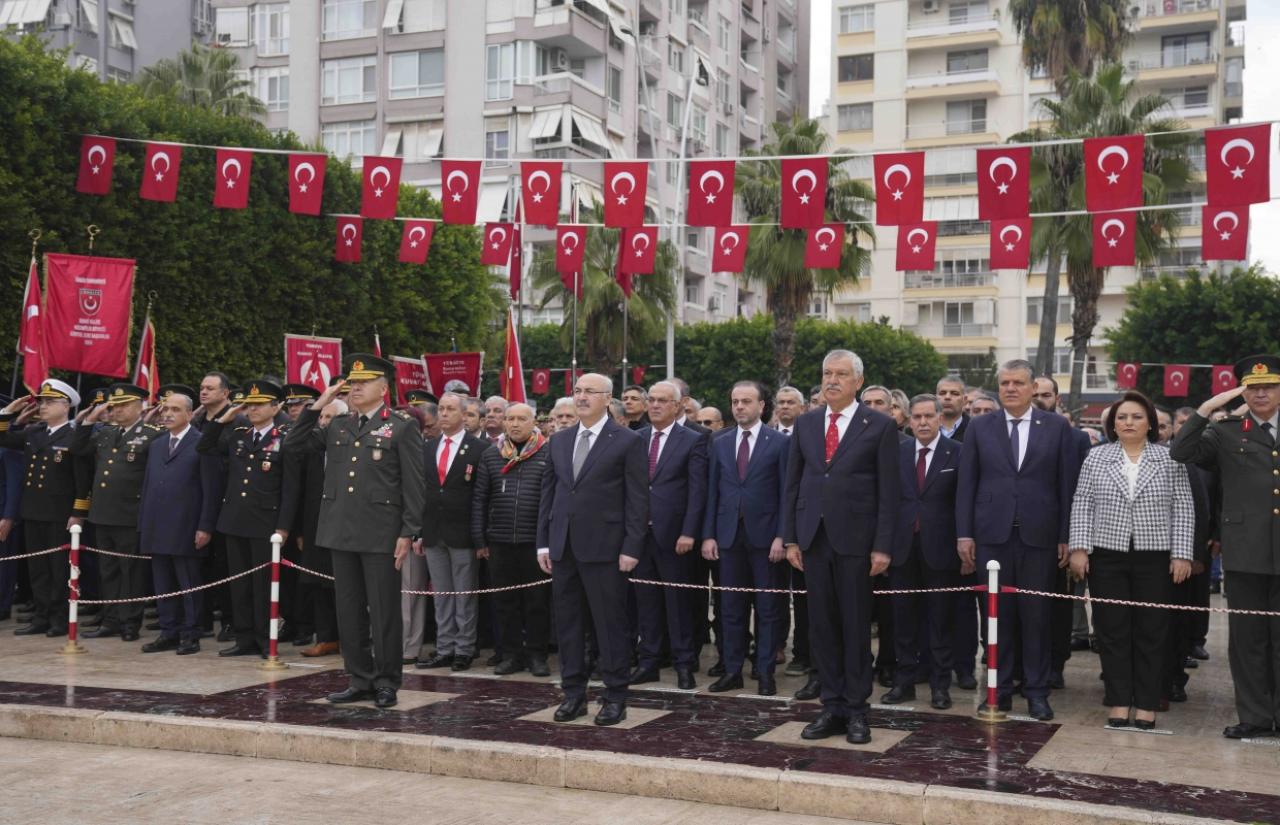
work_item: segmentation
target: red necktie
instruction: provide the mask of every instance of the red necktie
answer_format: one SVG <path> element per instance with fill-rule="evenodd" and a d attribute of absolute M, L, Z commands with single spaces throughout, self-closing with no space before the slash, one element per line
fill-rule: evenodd
<path fill-rule="evenodd" d="M 825 439 L 825 459 L 827 463 L 830 463 L 839 445 L 839 431 L 837 425 L 840 413 L 834 412 L 830 414 L 830 423 L 827 429 Z"/>
<path fill-rule="evenodd" d="M 649 478 L 652 479 L 655 474 L 657 462 L 658 462 L 660 446 L 660 439 L 665 434 L 661 431 L 655 431 L 652 439 L 648 456 L 648 464 Z"/>
<path fill-rule="evenodd" d="M 740 481 L 745 480 L 750 456 L 749 439 L 751 435 L 751 431 L 747 430 L 742 432 L 742 438 L 737 453 L 737 468 Z"/>
<path fill-rule="evenodd" d="M 449 464 L 449 453 L 451 442 L 451 438 L 447 436 L 444 440 L 443 447 L 438 462 L 438 476 L 440 485 L 444 486 Z"/>
<path fill-rule="evenodd" d="M 923 447 L 919 449 L 916 465 L 916 478 L 918 491 L 923 492 L 927 470 L 926 457 L 929 451 L 929 447 Z M 920 529 L 920 520 L 918 515 L 914 524 L 913 532 L 918 533 Z"/>

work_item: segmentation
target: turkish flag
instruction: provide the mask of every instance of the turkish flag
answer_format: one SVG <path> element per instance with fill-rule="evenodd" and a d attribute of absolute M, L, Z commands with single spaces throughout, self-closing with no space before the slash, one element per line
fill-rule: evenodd
<path fill-rule="evenodd" d="M 327 388 L 332 377 L 341 375 L 342 349 L 342 338 L 294 335 L 286 333 L 284 337 L 286 373 L 286 382 L 304 384 L 322 392 Z"/>
<path fill-rule="evenodd" d="M 76 190 L 83 194 L 102 195 L 109 194 L 111 184 L 116 143 L 112 138 L 92 136 L 83 136 L 82 141 L 79 170 L 77 179 Z"/>
<path fill-rule="evenodd" d="M 647 189 L 648 163 L 643 161 L 629 162 L 604 162 L 604 203 L 605 225 L 611 227 L 638 227 L 643 224 L 645 200 Z"/>
<path fill-rule="evenodd" d="M 481 265 L 499 266 L 508 264 L 510 258 L 512 245 L 512 223 L 486 223 L 484 231 L 484 243 L 482 248 Z"/>
<path fill-rule="evenodd" d="M 512 226 L 511 252 L 509 258 L 508 271 L 510 293 L 510 297 L 513 302 L 518 302 L 521 288 L 522 266 L 522 226 L 520 222 L 519 205 L 517 204 L 516 222 Z"/>
<path fill-rule="evenodd" d="M 127 359 L 135 265 L 135 260 L 50 253 L 46 255 L 47 292 L 45 306 L 44 341 L 48 368 L 123 378 L 129 375 Z"/>
<path fill-rule="evenodd" d="M 688 226 L 715 227 L 725 226 L 732 222 L 735 167 L 734 161 L 690 161 L 688 172 L 687 215 L 686 222 Z"/>
<path fill-rule="evenodd" d="M 252 151 L 220 148 L 216 152 L 214 206 L 220 208 L 242 209 L 247 207 L 249 193 L 250 177 L 253 155 Z"/>
<path fill-rule="evenodd" d="M 1011 147 L 977 150 L 977 176 L 979 220 L 1015 218 L 1025 218 L 1029 213 L 1029 180 L 1031 157 L 1031 147 Z"/>
<path fill-rule="evenodd" d="M 780 163 L 781 173 L 781 225 L 785 228 L 820 228 L 825 218 L 825 201 L 828 173 L 828 162 L 825 157 L 815 158 L 782 159 Z"/>
<path fill-rule="evenodd" d="M 1139 134 L 1124 136 L 1089 138 L 1083 141 L 1084 154 L 1086 207 L 1089 212 L 1101 212 L 1143 206 L 1142 184 L 1145 137 Z"/>
<path fill-rule="evenodd" d="M 176 198 L 182 151 L 182 147 L 170 144 L 158 143 L 148 143 L 146 147 L 140 192 L 141 199 L 168 202 L 173 202 Z"/>
<path fill-rule="evenodd" d="M 828 224 L 808 231 L 804 260 L 804 267 L 818 269 L 835 269 L 839 267 L 844 238 L 844 224 Z"/>
<path fill-rule="evenodd" d="M 500 395 L 510 403 L 527 403 L 520 350 L 513 308 L 509 308 L 507 322 L 504 360 L 500 383 Z"/>
<path fill-rule="evenodd" d="M 23 382 L 29 392 L 36 393 L 41 385 L 48 376 L 43 318 L 41 306 L 41 289 L 37 261 L 33 254 L 23 300 L 23 313 L 20 328 L 19 349 L 23 359 Z"/>
<path fill-rule="evenodd" d="M 1029 269 L 1030 261 L 1030 244 L 1032 225 L 1032 218 L 1019 219 L 993 219 L 990 224 L 990 244 L 989 259 L 991 269 Z"/>
<path fill-rule="evenodd" d="M 873 161 L 876 202 L 876 225 L 883 226 L 919 223 L 923 218 L 924 193 L 923 189 L 924 167 L 924 152 L 876 154 Z"/>
<path fill-rule="evenodd" d="M 363 219 L 358 217 L 343 216 L 337 219 L 337 234 L 335 244 L 335 261 L 349 263 L 359 262 L 361 258 L 361 252 Z"/>
<path fill-rule="evenodd" d="M 537 395 L 542 395 L 547 393 L 550 388 L 550 369 L 536 369 L 532 371 L 532 392 Z"/>
<path fill-rule="evenodd" d="M 403 228 L 398 260 L 405 263 L 425 264 L 427 259 L 434 232 L 435 222 L 427 220 L 408 220 L 403 222 Z"/>
<path fill-rule="evenodd" d="M 444 223 L 473 225 L 476 221 L 482 161 L 465 161 L 441 160 L 442 186 L 442 211 Z"/>
<path fill-rule="evenodd" d="M 1101 268 L 1113 266 L 1134 266 L 1135 260 L 1136 212 L 1111 212 L 1092 215 L 1093 245 L 1092 258 L 1094 267 Z"/>
<path fill-rule="evenodd" d="M 899 271 L 915 270 L 922 271 L 932 271 L 935 266 L 935 254 L 937 230 L 937 222 L 924 222 L 899 225 L 896 247 L 896 260 L 895 269 Z"/>
<path fill-rule="evenodd" d="M 1136 388 L 1137 384 L 1138 375 L 1140 364 L 1132 362 L 1117 362 L 1116 367 L 1116 386 L 1118 390 L 1127 390 Z"/>
<path fill-rule="evenodd" d="M 320 213 L 327 158 L 325 154 L 293 153 L 289 155 L 289 210 L 294 213 L 316 215 Z"/>
<path fill-rule="evenodd" d="M 1211 392 L 1217 394 L 1235 388 L 1238 382 L 1235 376 L 1233 366 L 1229 364 L 1217 364 L 1212 366 L 1212 387 Z"/>
<path fill-rule="evenodd" d="M 556 256 L 556 271 L 563 275 L 570 275 L 583 269 L 587 228 L 579 225 L 561 225 L 557 227 Z"/>
<path fill-rule="evenodd" d="M 1205 133 L 1205 147 L 1207 203 L 1211 206 L 1238 206 L 1269 201 L 1270 197 L 1269 181 L 1271 124 L 1251 126 L 1208 129 Z"/>
<path fill-rule="evenodd" d="M 366 156 L 363 158 L 362 175 L 362 199 L 360 213 L 362 217 L 377 219 L 395 219 L 399 186 L 403 159 L 392 157 Z"/>
<path fill-rule="evenodd" d="M 566 369 L 564 376 L 564 391 L 566 396 L 571 396 L 577 379 L 581 377 L 584 373 L 581 369 L 576 370 Z"/>
<path fill-rule="evenodd" d="M 647 366 L 643 365 L 632 366 L 631 373 L 631 383 L 639 385 L 643 382 L 645 374 L 647 370 Z"/>
<path fill-rule="evenodd" d="M 655 262 L 658 239 L 656 225 L 627 228 L 621 233 L 619 253 L 620 257 L 619 272 L 627 274 L 652 274 Z"/>
<path fill-rule="evenodd" d="M 562 161 L 521 161 L 522 199 L 525 221 L 530 224 L 552 227 L 558 223 L 562 174 Z"/>
<path fill-rule="evenodd" d="M 1242 261 L 1246 259 L 1249 217 L 1249 205 L 1241 205 L 1230 207 L 1220 207 L 1208 206 L 1202 208 L 1202 260 L 1207 261 L 1223 260 Z"/>
<path fill-rule="evenodd" d="M 1163 394 L 1167 397 L 1186 397 L 1188 393 L 1190 370 L 1190 365 L 1175 365 L 1171 364 L 1164 367 L 1164 379 Z"/>
<path fill-rule="evenodd" d="M 744 269 L 750 225 L 733 225 L 716 229 L 712 259 L 712 272 L 742 273 Z"/>
<path fill-rule="evenodd" d="M 155 347 L 156 341 L 154 325 L 149 317 L 145 319 L 142 337 L 140 342 L 132 380 L 136 386 L 144 388 L 148 391 L 148 402 L 154 403 L 157 389 L 160 385 Z"/>

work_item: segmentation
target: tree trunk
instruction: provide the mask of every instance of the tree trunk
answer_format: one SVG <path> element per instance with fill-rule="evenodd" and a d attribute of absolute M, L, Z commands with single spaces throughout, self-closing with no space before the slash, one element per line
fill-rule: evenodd
<path fill-rule="evenodd" d="M 1065 400 L 1065 409 L 1074 413 L 1084 390 L 1085 368 L 1088 356 L 1088 346 L 1099 318 L 1097 307 L 1106 270 L 1088 265 L 1069 271 L 1070 291 L 1074 301 L 1071 342 L 1073 351 L 1072 378 Z"/>
<path fill-rule="evenodd" d="M 1039 336 L 1034 365 L 1037 375 L 1051 376 L 1053 372 L 1054 353 L 1056 344 L 1056 329 L 1058 322 L 1058 313 L 1061 263 L 1061 254 L 1055 243 L 1049 247 L 1042 303 Z"/>
<path fill-rule="evenodd" d="M 790 385 L 795 348 L 796 317 L 791 308 L 779 307 L 775 310 L 775 322 L 772 336 L 775 364 L 776 387 Z"/>

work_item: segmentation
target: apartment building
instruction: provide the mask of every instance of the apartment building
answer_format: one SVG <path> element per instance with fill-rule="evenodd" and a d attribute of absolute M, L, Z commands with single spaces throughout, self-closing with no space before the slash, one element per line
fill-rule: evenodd
<path fill-rule="evenodd" d="M 948 221 L 939 227 L 938 264 L 933 272 L 894 272 L 894 229 L 879 229 L 871 276 L 856 288 L 815 304 L 813 313 L 827 317 L 865 319 L 887 317 L 931 340 L 955 371 L 979 367 L 993 356 L 998 360 L 1033 355 L 1038 344 L 1045 262 L 1034 263 L 1031 272 L 991 270 L 987 258 L 988 226 L 977 219 L 975 146 L 1002 142 L 1045 117 L 1040 101 L 1056 97 L 1049 79 L 1029 75 L 1020 64 L 1020 44 L 1004 0 L 834 0 L 832 12 L 832 90 L 830 129 L 839 147 L 855 151 L 926 149 L 926 219 Z M 1132 0 L 1135 36 L 1123 60 L 1142 91 L 1162 94 L 1172 101 L 1174 113 L 1195 128 L 1241 120 L 1245 0 Z M 1099 308 L 1101 317 L 1090 351 L 1085 391 L 1110 392 L 1114 386 L 1102 331 L 1122 317 L 1128 285 L 1166 273 L 1178 275 L 1200 262 L 1200 211 L 1188 208 L 1176 244 L 1155 267 L 1110 269 Z M 1071 302 L 1063 283 L 1053 370 L 1065 387 L 1072 363 L 1069 345 Z M 1175 196 L 1188 202 L 1203 200 L 1203 148 L 1196 164 L 1201 173 L 1190 190 Z M 870 177 L 870 158 L 853 162 L 858 177 Z"/>
<path fill-rule="evenodd" d="M 291 132 L 357 164 L 366 153 L 403 157 L 403 181 L 440 193 L 439 157 L 485 157 L 480 221 L 511 218 L 522 158 L 566 160 L 561 209 L 569 214 L 572 197 L 585 206 L 601 199 L 602 159 L 732 156 L 762 143 L 768 123 L 808 112 L 809 0 L 292 0 L 277 2 L 213 0 L 217 44 L 235 50 L 267 108 L 267 127 Z M 666 236 L 682 247 L 681 320 L 719 320 L 762 310 L 762 297 L 742 288 L 735 277 L 710 273 L 708 231 L 669 228 Z M 680 163 L 659 163 L 651 166 L 646 220 L 673 224 L 680 216 Z M 561 307 L 538 308 L 539 298 L 526 290 L 522 307 L 525 323 L 560 321 Z M 527 231 L 525 261 L 532 261 L 533 247 L 554 241 L 549 231 Z"/>

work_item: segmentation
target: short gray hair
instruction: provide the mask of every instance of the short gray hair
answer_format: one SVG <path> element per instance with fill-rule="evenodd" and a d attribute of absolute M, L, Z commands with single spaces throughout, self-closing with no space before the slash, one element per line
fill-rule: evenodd
<path fill-rule="evenodd" d="M 509 413 L 518 410 L 518 408 L 523 408 L 528 410 L 531 415 L 536 416 L 536 411 L 532 405 L 524 402 L 512 402 L 507 405 L 505 412 Z"/>
<path fill-rule="evenodd" d="M 998 373 L 1012 372 L 1021 370 L 1025 370 L 1028 375 L 1028 380 L 1034 382 L 1036 376 L 1034 365 L 1025 359 L 1012 359 L 1002 363 L 999 368 Z"/>
<path fill-rule="evenodd" d="M 936 412 L 941 414 L 941 403 L 939 399 L 936 395 L 929 393 L 922 393 L 916 395 L 911 398 L 909 403 L 908 412 L 918 403 L 932 403 Z"/>
<path fill-rule="evenodd" d="M 422 412 L 425 414 L 433 416 L 438 416 L 439 410 L 438 404 L 430 401 L 424 401 L 418 405 Z"/>
<path fill-rule="evenodd" d="M 862 389 L 862 397 L 865 398 L 865 396 L 868 392 L 877 391 L 883 392 L 886 397 L 886 400 L 891 404 L 893 400 L 893 391 L 886 387 L 885 386 L 876 384 L 867 386 Z"/>
<path fill-rule="evenodd" d="M 552 411 L 553 412 L 563 406 L 567 406 L 574 407 L 574 399 L 571 397 L 562 397 L 557 400 L 553 406 Z"/>
<path fill-rule="evenodd" d="M 502 403 L 504 410 L 508 405 L 508 401 L 500 395 L 494 395 L 484 400 L 484 406 L 487 407 L 490 403 L 497 402 Z"/>
<path fill-rule="evenodd" d="M 775 394 L 775 399 L 782 397 L 785 394 L 794 394 L 802 404 L 805 402 L 805 397 L 797 388 L 787 385 L 780 388 Z"/>
<path fill-rule="evenodd" d="M 612 380 L 609 376 L 602 374 L 592 372 L 594 373 L 586 373 L 581 376 L 582 378 L 589 377 L 597 377 L 603 380 L 605 385 L 605 389 L 608 395 L 612 396 L 614 385 Z"/>
<path fill-rule="evenodd" d="M 890 390 L 891 402 L 903 408 L 903 410 L 909 414 L 910 406 L 910 401 L 905 391 L 898 389 Z"/>
<path fill-rule="evenodd" d="M 862 360 L 858 355 L 851 351 L 846 349 L 833 349 L 825 355 L 822 362 L 823 368 L 831 361 L 848 359 L 851 362 L 854 370 L 855 376 L 861 377 L 864 373 L 864 366 Z"/>
<path fill-rule="evenodd" d="M 467 396 L 451 391 L 442 393 L 439 400 L 442 402 L 447 398 L 453 398 L 457 400 L 459 405 L 459 410 L 465 410 L 468 402 L 470 400 Z"/>
<path fill-rule="evenodd" d="M 650 386 L 646 395 L 646 399 L 656 389 L 660 387 L 665 387 L 671 389 L 674 394 L 674 400 L 679 401 L 682 397 L 682 392 L 680 388 L 674 381 L 668 380 L 661 380 Z"/>
<path fill-rule="evenodd" d="M 965 384 L 963 380 L 956 376 L 949 375 L 945 375 L 936 382 L 935 389 L 939 389 L 944 385 L 953 385 L 961 387 L 963 393 L 969 389 Z"/>

